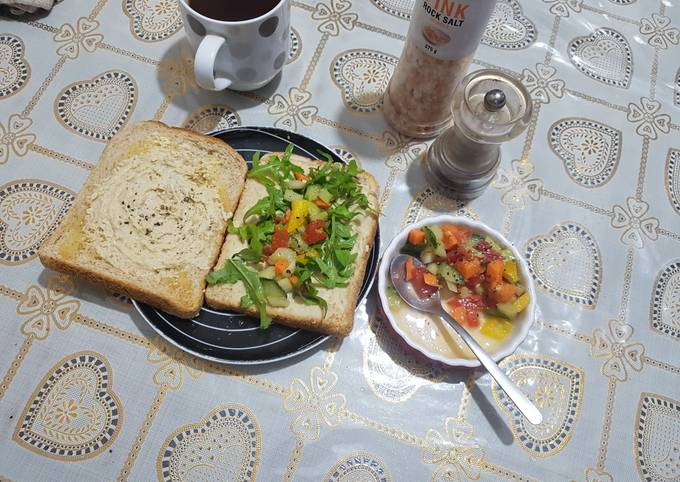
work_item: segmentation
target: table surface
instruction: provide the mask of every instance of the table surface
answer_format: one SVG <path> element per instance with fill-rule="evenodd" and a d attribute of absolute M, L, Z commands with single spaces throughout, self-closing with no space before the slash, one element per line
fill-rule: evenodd
<path fill-rule="evenodd" d="M 425 183 L 418 158 L 428 144 L 405 139 L 387 127 L 381 115 L 381 94 L 400 55 L 413 0 L 294 0 L 291 56 L 280 79 L 256 93 L 207 93 L 196 88 L 175 0 L 65 0 L 48 15 L 0 20 L 0 437 L 0 475 L 13 480 L 147 480 L 158 479 L 361 480 L 637 480 L 680 480 L 680 217 L 680 4 L 675 0 L 499 0 L 472 68 L 498 68 L 524 81 L 535 102 L 527 133 L 503 146 L 501 166 L 492 186 L 469 205 L 450 200 Z M 219 126 L 272 125 L 301 132 L 360 162 L 380 181 L 382 243 L 388 242 L 403 225 L 435 212 L 462 213 L 499 229 L 526 255 L 538 289 L 539 315 L 525 343 L 501 364 L 546 414 L 540 427 L 526 424 L 482 370 L 451 369 L 426 360 L 404 347 L 377 312 L 375 292 L 359 307 L 352 335 L 289 363 L 254 369 L 237 369 L 201 363 L 156 339 L 125 298 L 43 269 L 35 249 L 61 219 L 110 138 L 125 124 L 150 118 L 203 131 Z"/>

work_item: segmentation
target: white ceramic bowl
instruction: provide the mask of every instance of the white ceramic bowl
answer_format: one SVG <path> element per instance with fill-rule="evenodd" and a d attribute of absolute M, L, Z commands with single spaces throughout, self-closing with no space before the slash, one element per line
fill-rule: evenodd
<path fill-rule="evenodd" d="M 384 252 L 379 270 L 378 290 L 382 306 L 387 318 L 394 329 L 403 339 L 407 344 L 431 359 L 452 366 L 476 367 L 480 365 L 479 361 L 475 358 L 449 358 L 435 352 L 418 340 L 410 339 L 395 321 L 395 315 L 390 311 L 386 290 L 390 283 L 389 267 L 393 258 L 398 255 L 401 248 L 406 243 L 408 234 L 411 229 L 434 224 L 453 224 L 465 226 L 482 235 L 488 235 L 503 247 L 511 250 L 517 261 L 521 279 L 529 294 L 531 299 L 529 306 L 517 317 L 513 323 L 515 327 L 511 335 L 500 343 L 495 351 L 489 353 L 496 362 L 513 353 L 526 337 L 534 320 L 535 302 L 536 297 L 533 281 L 526 262 L 513 245 L 503 237 L 500 233 L 484 224 L 462 216 L 440 215 L 427 218 L 407 226 L 393 239 Z"/>

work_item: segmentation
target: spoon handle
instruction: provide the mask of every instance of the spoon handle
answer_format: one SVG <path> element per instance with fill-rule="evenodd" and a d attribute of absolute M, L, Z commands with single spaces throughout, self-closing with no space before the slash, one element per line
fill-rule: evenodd
<path fill-rule="evenodd" d="M 515 404 L 516 406 L 528 420 L 532 424 L 537 425 L 542 422 L 542 414 L 538 409 L 507 375 L 502 371 L 496 363 L 468 332 L 445 311 L 442 309 L 440 314 L 456 331 L 466 343 L 481 363 Z"/>

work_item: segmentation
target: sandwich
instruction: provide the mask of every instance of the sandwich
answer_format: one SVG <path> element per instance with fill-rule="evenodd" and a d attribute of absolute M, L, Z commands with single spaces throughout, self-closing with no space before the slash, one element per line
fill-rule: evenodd
<path fill-rule="evenodd" d="M 247 163 L 237 152 L 222 141 L 187 130 L 169 127 L 159 122 L 148 121 L 131 125 L 117 135 L 106 147 L 97 166 L 86 181 L 73 206 L 58 228 L 39 249 L 40 260 L 46 267 L 82 277 L 182 318 L 191 318 L 199 312 L 204 300 L 205 278 L 214 265 L 223 242 L 228 222 L 232 216 L 245 182 Z"/>
<path fill-rule="evenodd" d="M 325 160 L 313 160 L 292 154 L 292 145 L 284 153 L 269 153 L 260 159 L 256 156 L 247 177 L 243 193 L 215 268 L 207 277 L 206 302 L 211 308 L 234 310 L 259 316 L 261 327 L 266 328 L 273 319 L 284 325 L 311 330 L 339 337 L 346 336 L 352 329 L 356 305 L 378 224 L 377 203 L 378 186 L 374 178 L 353 161 L 347 164 L 333 162 L 327 154 Z"/>

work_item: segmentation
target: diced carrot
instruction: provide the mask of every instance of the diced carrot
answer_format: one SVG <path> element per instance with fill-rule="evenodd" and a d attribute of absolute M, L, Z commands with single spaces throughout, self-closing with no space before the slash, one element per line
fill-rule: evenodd
<path fill-rule="evenodd" d="M 490 291 L 490 297 L 494 302 L 499 303 L 505 303 L 513 301 L 515 297 L 516 293 L 516 286 L 509 283 L 501 282 Z"/>
<path fill-rule="evenodd" d="M 296 180 L 301 181 L 307 181 L 309 180 L 309 176 L 306 176 L 305 174 L 297 172 L 295 172 L 294 175 Z"/>
<path fill-rule="evenodd" d="M 288 266 L 288 261 L 284 260 L 285 259 L 281 259 L 277 261 L 276 261 L 274 267 L 275 265 L 275 273 L 278 275 L 282 275 Z"/>
<path fill-rule="evenodd" d="M 475 258 L 475 259 L 469 261 L 467 260 L 462 260 L 455 263 L 455 267 L 465 280 L 467 280 L 473 277 L 482 273 L 482 269 L 481 264 L 479 260 Z"/>
<path fill-rule="evenodd" d="M 445 249 L 448 250 L 452 248 L 457 245 L 465 243 L 472 233 L 470 229 L 466 227 L 453 225 L 449 224 L 446 224 L 441 227 L 443 235 L 443 241 Z"/>
<path fill-rule="evenodd" d="M 292 285 L 296 285 L 298 283 L 299 279 L 299 277 L 295 275 L 291 275 L 289 278 L 290 281 Z"/>
<path fill-rule="evenodd" d="M 406 274 L 406 279 L 407 281 L 411 281 L 413 279 L 415 267 L 414 264 L 413 259 L 412 257 L 408 257 L 406 263 L 405 262 Z"/>
<path fill-rule="evenodd" d="M 436 276 L 431 273 L 427 272 L 425 273 L 424 274 L 424 281 L 427 285 L 435 287 L 439 287 L 439 284 Z"/>
<path fill-rule="evenodd" d="M 318 199 L 314 200 L 314 204 L 320 208 L 325 209 L 329 209 L 331 206 L 331 204 L 326 202 L 322 199 L 320 198 L 316 198 Z"/>
<path fill-rule="evenodd" d="M 503 259 L 491 261 L 486 268 L 487 281 L 488 279 L 490 286 L 495 286 L 502 281 L 503 276 L 504 264 Z"/>
<path fill-rule="evenodd" d="M 417 245 L 421 244 L 425 241 L 426 235 L 424 231 L 420 229 L 412 229 L 409 233 L 408 238 L 408 242 L 413 245 Z"/>

